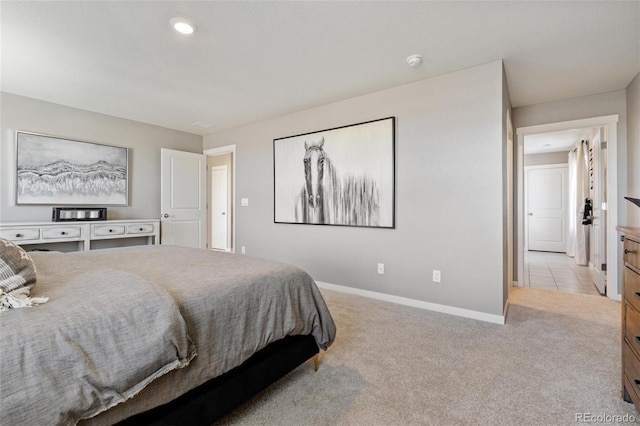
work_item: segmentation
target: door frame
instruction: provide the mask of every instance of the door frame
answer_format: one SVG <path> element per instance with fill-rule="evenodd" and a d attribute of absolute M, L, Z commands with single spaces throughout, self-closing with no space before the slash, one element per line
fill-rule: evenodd
<path fill-rule="evenodd" d="M 203 150 L 203 154 L 207 156 L 217 156 L 227 154 L 232 154 L 231 162 L 232 166 L 231 187 L 231 203 L 232 205 L 230 219 L 232 222 L 231 231 L 232 229 L 231 243 L 230 252 L 235 253 L 236 243 L 236 168 L 236 144 L 222 146 Z M 211 213 L 208 205 L 207 212 L 207 219 L 210 226 L 211 217 Z"/>
<path fill-rule="evenodd" d="M 524 166 L 524 176 L 523 180 L 524 186 L 524 204 L 523 208 L 524 216 L 524 225 L 525 229 L 524 238 L 524 249 L 529 250 L 528 238 L 529 234 L 529 217 L 526 213 L 527 209 L 528 191 L 527 177 L 526 172 L 529 170 L 535 170 L 557 168 L 562 168 L 566 170 L 568 175 L 568 163 L 558 163 L 556 164 L 549 164 L 528 166 Z M 567 227 L 568 217 L 570 213 L 567 208 L 563 225 L 564 233 L 563 237 L 565 242 L 565 249 L 564 253 L 566 253 L 566 247 L 568 231 Z M 568 188 L 564 188 L 563 196 L 564 195 L 563 203 L 567 206 Z"/>
<path fill-rule="evenodd" d="M 518 220 L 517 233 L 517 279 L 518 283 L 523 283 L 524 273 L 524 197 L 523 190 L 524 184 L 523 180 L 524 174 L 524 137 L 528 135 L 559 131 L 606 126 L 608 135 L 607 148 L 607 179 L 606 186 L 608 199 L 607 204 L 608 218 L 606 230 L 607 234 L 607 282 L 611 284 L 607 286 L 607 297 L 617 301 L 621 300 L 621 280 L 620 259 L 618 251 L 618 241 L 616 227 L 618 223 L 618 169 L 617 165 L 618 157 L 618 148 L 617 125 L 619 121 L 619 114 L 611 115 L 522 127 L 516 129 L 517 141 L 517 157 L 516 162 L 518 195 L 517 196 L 517 216 Z"/>
<path fill-rule="evenodd" d="M 213 239 L 214 235 L 212 211 L 213 197 L 213 170 L 223 170 L 225 175 L 225 183 L 227 187 L 227 190 L 225 202 L 225 207 L 226 213 L 230 213 L 230 195 L 228 192 L 229 181 L 228 183 L 228 167 L 225 163 L 225 165 L 214 166 L 210 167 L 210 171 L 208 183 L 212 185 L 209 189 L 209 196 L 211 201 L 208 206 L 208 219 L 211 223 L 211 227 L 208 227 L 210 232 L 209 238 L 211 239 L 211 249 L 218 250 L 230 251 L 231 241 L 229 237 L 230 231 L 230 226 L 231 214 L 225 214 L 225 220 L 226 236 L 224 244 L 226 248 L 220 249 L 213 247 Z"/>
<path fill-rule="evenodd" d="M 606 199 L 606 161 L 603 164 L 603 154 L 606 160 L 606 150 L 602 150 L 601 142 L 607 140 L 606 129 L 600 126 L 593 137 L 597 141 L 590 149 L 594 158 L 597 152 L 597 173 L 592 176 L 594 186 L 597 191 L 594 190 L 593 217 L 593 226 L 590 232 L 590 238 L 597 247 L 600 257 L 596 263 L 593 258 L 589 260 L 589 264 L 594 282 L 599 291 L 603 288 L 606 290 L 607 285 L 606 280 L 606 272 L 601 269 L 602 257 L 606 258 L 607 253 L 606 249 L 607 241 L 606 235 L 607 229 L 608 212 L 601 208 L 602 199 Z M 599 239 L 596 239 L 595 224 L 599 224 Z M 600 205 L 594 201 L 597 196 Z M 594 168 L 596 163 L 594 160 Z"/>

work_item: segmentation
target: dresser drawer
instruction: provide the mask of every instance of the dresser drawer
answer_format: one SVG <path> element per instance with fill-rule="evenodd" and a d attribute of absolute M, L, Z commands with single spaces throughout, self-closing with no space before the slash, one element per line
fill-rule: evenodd
<path fill-rule="evenodd" d="M 631 348 L 627 344 L 623 344 L 624 358 L 624 375 L 630 385 L 631 389 L 628 389 L 629 392 L 633 391 L 633 393 L 637 395 L 640 391 L 640 362 Z"/>
<path fill-rule="evenodd" d="M 637 353 L 640 353 L 640 313 L 632 307 L 626 306 L 625 309 L 625 337 L 629 346 L 633 348 Z"/>
<path fill-rule="evenodd" d="M 113 224 L 115 225 L 93 225 L 91 228 L 92 236 L 101 237 L 116 235 L 125 235 L 125 225 L 119 225 Z"/>
<path fill-rule="evenodd" d="M 640 243 L 630 239 L 625 238 L 624 243 L 624 262 L 636 268 L 636 269 L 640 269 L 640 256 L 638 255 L 638 251 L 640 247 Z"/>
<path fill-rule="evenodd" d="M 640 312 L 640 275 L 636 273 L 627 267 L 623 267 L 623 294 L 624 300 L 628 303 L 632 305 Z"/>
<path fill-rule="evenodd" d="M 0 238 L 6 239 L 11 241 L 18 242 L 24 240 L 38 240 L 40 237 L 40 228 L 23 228 L 25 229 L 16 228 L 14 229 L 6 229 L 0 230 Z"/>
<path fill-rule="evenodd" d="M 42 233 L 42 239 L 63 239 L 67 238 L 72 239 L 76 239 L 81 236 L 81 227 L 57 227 L 53 228 L 43 228 Z"/>
<path fill-rule="evenodd" d="M 127 234 L 143 234 L 154 233 L 155 227 L 153 223 L 142 223 L 138 224 L 131 224 L 127 225 Z"/>
<path fill-rule="evenodd" d="M 632 402 L 636 406 L 640 406 L 640 399 L 637 392 L 639 392 L 640 390 L 637 383 L 632 384 L 626 374 L 623 378 L 624 386 L 629 395 L 631 400 L 629 401 L 625 395 L 624 397 L 626 402 Z"/>

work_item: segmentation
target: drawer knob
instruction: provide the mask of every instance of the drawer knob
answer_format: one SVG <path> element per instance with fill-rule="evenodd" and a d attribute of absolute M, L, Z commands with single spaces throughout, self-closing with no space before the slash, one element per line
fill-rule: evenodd
<path fill-rule="evenodd" d="M 632 250 L 630 250 L 625 248 L 624 250 L 624 254 L 628 254 L 632 253 L 634 254 L 638 251 Z"/>
<path fill-rule="evenodd" d="M 62 230 L 61 235 L 67 235 L 67 232 L 63 231 Z"/>
<path fill-rule="evenodd" d="M 15 234 L 16 239 L 17 238 L 19 238 L 23 237 L 23 235 L 19 233 Z"/>
<path fill-rule="evenodd" d="M 144 229 L 143 228 L 139 228 L 139 231 L 143 231 Z"/>
<path fill-rule="evenodd" d="M 109 232 L 112 233 L 113 231 L 113 229 L 109 229 L 108 233 Z"/>

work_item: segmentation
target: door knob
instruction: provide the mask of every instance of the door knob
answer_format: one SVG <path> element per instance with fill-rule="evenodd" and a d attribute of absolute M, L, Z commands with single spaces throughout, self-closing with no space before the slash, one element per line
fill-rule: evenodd
<path fill-rule="evenodd" d="M 220 214 L 224 215 L 227 213 L 223 212 Z"/>
<path fill-rule="evenodd" d="M 528 213 L 529 216 L 533 216 L 533 213 Z"/>
<path fill-rule="evenodd" d="M 169 216 L 169 215 L 165 213 L 164 215 L 163 213 L 163 218 L 168 218 Z"/>

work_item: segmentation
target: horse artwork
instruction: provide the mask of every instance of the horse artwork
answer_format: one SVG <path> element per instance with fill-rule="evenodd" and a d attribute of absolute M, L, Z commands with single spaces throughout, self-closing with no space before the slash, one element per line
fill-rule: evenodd
<path fill-rule="evenodd" d="M 274 140 L 274 222 L 286 223 L 394 228 L 394 117 L 385 119 Z"/>
<path fill-rule="evenodd" d="M 331 160 L 323 149 L 324 137 L 316 142 L 304 142 L 305 154 L 303 159 L 305 182 L 295 203 L 295 215 L 296 221 L 312 224 L 326 224 L 360 226 L 378 226 L 379 212 L 379 196 L 376 182 L 366 176 L 357 176 L 349 175 L 339 178 Z"/>

